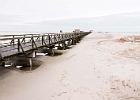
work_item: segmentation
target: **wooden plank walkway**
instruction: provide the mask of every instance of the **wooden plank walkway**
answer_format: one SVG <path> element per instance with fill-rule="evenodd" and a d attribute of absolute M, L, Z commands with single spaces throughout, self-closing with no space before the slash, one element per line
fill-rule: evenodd
<path fill-rule="evenodd" d="M 65 45 L 65 41 L 72 41 L 70 42 L 78 41 L 84 36 L 90 33 L 91 32 L 82 32 L 78 33 L 53 33 L 37 34 L 31 34 L 15 35 L 0 35 L 0 61 L 3 61 L 9 59 L 9 58 L 21 55 L 25 55 L 30 53 L 36 50 L 37 52 L 37 50 L 42 48 L 43 47 L 53 48 L 56 45 L 54 44 L 64 43 Z"/>

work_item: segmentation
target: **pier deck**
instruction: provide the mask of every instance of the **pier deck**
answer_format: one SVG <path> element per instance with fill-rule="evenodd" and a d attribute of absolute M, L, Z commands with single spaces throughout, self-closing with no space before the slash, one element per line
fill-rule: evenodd
<path fill-rule="evenodd" d="M 39 49 L 44 48 L 42 47 L 54 48 L 56 44 L 60 44 L 60 43 L 64 44 L 64 47 L 66 42 L 66 41 L 71 43 L 71 44 L 76 42 L 78 41 L 84 36 L 90 33 L 91 32 L 82 32 L 78 33 L 52 33 L 36 34 L 31 34 L 15 35 L 0 35 L 0 62 L 2 62 L 7 60 L 13 57 L 21 55 L 28 55 L 35 51 L 37 51 Z"/>

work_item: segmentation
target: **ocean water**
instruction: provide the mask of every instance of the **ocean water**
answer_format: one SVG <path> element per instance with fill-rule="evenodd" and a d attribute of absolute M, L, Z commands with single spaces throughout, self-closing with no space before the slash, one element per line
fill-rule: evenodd
<path fill-rule="evenodd" d="M 104 34 L 110 34 L 114 36 L 114 38 L 118 38 L 126 36 L 135 35 L 140 35 L 140 32 L 109 32 Z M 45 32 L 43 33 L 39 32 L 41 33 L 37 32 L 27 32 L 13 31 L 0 31 L 0 35 L 17 35 L 30 34 L 44 34 Z M 4 37 L 0 36 L 0 39 Z M 0 45 L 1 43 L 3 41 L 0 41 Z M 94 33 L 94 32 L 92 33 L 93 35 Z M 48 32 L 46 32 L 46 33 L 47 33 Z M 95 32 L 95 33 L 96 33 L 97 32 Z"/>
<path fill-rule="evenodd" d="M 13 35 L 26 34 L 38 34 L 49 33 L 47 32 L 30 32 L 16 31 L 0 31 L 0 35 Z M 121 36 L 134 35 L 140 35 L 140 32 L 110 32 L 107 34 L 111 34 L 117 36 Z"/>

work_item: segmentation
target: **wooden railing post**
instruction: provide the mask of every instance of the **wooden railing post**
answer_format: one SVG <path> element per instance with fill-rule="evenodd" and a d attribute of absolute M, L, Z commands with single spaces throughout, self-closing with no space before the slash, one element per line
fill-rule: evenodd
<path fill-rule="evenodd" d="M 55 35 L 53 35 L 54 42 L 55 44 Z"/>
<path fill-rule="evenodd" d="M 57 42 L 55 34 L 53 35 L 54 41 L 54 43 Z"/>
<path fill-rule="evenodd" d="M 18 39 L 18 52 L 20 52 L 20 39 Z"/>
<path fill-rule="evenodd" d="M 60 36 L 60 34 L 58 34 L 58 38 L 60 42 L 61 41 Z"/>
<path fill-rule="evenodd" d="M 32 41 L 32 49 L 34 49 L 33 37 L 33 35 L 31 39 Z"/>
<path fill-rule="evenodd" d="M 25 42 L 25 34 L 23 39 L 24 39 L 23 42 L 24 40 L 24 44 Z"/>
<path fill-rule="evenodd" d="M 50 35 L 48 33 L 49 41 L 49 45 L 50 43 Z"/>
<path fill-rule="evenodd" d="M 43 47 L 44 40 L 44 36 L 42 36 L 42 45 Z"/>
<path fill-rule="evenodd" d="M 33 37 L 31 38 L 32 42 L 32 50 L 34 48 L 33 39 Z"/>
<path fill-rule="evenodd" d="M 32 49 L 38 49 L 38 48 L 34 40 L 34 37 L 31 38 L 32 42 Z"/>
<path fill-rule="evenodd" d="M 40 33 L 39 35 L 39 42 L 40 40 Z"/>
<path fill-rule="evenodd" d="M 15 43 L 14 34 L 13 36 L 13 40 L 12 38 L 13 45 L 13 47 Z"/>
<path fill-rule="evenodd" d="M 0 47 L 0 59 L 4 58 L 2 56 L 2 52 Z"/>
<path fill-rule="evenodd" d="M 20 48 L 22 51 L 22 53 L 25 53 L 23 48 L 20 42 L 20 39 L 18 39 L 18 51 L 20 54 Z"/>
<path fill-rule="evenodd" d="M 25 35 L 23 35 L 23 39 L 22 39 L 21 43 L 25 43 Z"/>

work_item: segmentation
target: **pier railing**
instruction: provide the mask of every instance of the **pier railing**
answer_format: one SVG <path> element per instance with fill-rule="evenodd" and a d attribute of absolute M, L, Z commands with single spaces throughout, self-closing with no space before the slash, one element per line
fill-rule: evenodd
<path fill-rule="evenodd" d="M 90 33 L 91 32 L 82 32 L 80 33 L 52 33 L 36 34 L 31 34 L 15 35 L 0 35 L 0 59 L 3 60 L 12 56 L 16 56 L 22 54 L 27 54 L 27 52 L 30 52 L 34 50 L 38 50 L 39 48 L 46 47 L 50 47 L 55 45 L 56 44 L 66 41 L 76 40 L 79 39 L 84 36 Z"/>

